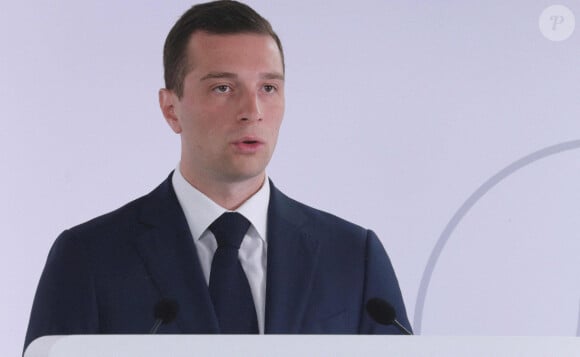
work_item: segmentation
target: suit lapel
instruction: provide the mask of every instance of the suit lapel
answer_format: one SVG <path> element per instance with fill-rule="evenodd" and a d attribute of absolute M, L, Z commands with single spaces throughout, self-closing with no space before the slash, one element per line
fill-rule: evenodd
<path fill-rule="evenodd" d="M 157 189 L 144 198 L 141 220 L 144 227 L 144 233 L 134 236 L 134 243 L 144 261 L 150 276 L 160 293 L 160 297 L 175 299 L 179 305 L 179 313 L 176 321 L 182 333 L 217 333 L 219 329 L 207 287 L 188 225 L 173 189 L 170 176 Z"/>
<path fill-rule="evenodd" d="M 307 230 L 308 218 L 299 208 L 297 203 L 284 195 L 271 184 L 271 192 L 268 215 L 268 243 L 265 332 L 270 334 L 285 333 L 299 333 L 304 316 L 312 285 L 313 277 L 318 257 L 319 243 L 317 238 L 310 235 Z"/>

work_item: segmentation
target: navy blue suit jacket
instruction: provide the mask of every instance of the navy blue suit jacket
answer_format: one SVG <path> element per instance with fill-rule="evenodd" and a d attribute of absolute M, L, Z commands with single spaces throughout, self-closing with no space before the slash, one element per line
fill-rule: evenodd
<path fill-rule="evenodd" d="M 160 328 L 159 333 L 188 334 L 204 334 L 219 333 L 219 328 L 189 228 L 172 186 L 170 177 L 149 194 L 134 201 L 115 211 L 63 232 L 55 242 L 49 254 L 34 300 L 25 345 L 40 336 L 62 334 L 146 334 L 154 324 L 153 307 L 163 297 L 174 299 L 179 303 L 179 313 L 175 321 Z M 395 307 L 398 318 L 406 327 L 410 328 L 396 276 L 384 249 L 374 233 L 332 215 L 309 207 L 287 197 L 272 185 L 268 216 L 268 248 L 265 329 L 267 334 L 348 334 L 399 333 L 395 328 L 377 325 L 365 314 L 364 305 L 369 298 L 380 297 L 388 301 Z"/>

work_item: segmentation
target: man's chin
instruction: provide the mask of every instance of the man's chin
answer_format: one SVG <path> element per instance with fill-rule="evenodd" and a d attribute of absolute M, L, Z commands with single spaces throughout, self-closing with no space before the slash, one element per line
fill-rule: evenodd
<path fill-rule="evenodd" d="M 227 180 L 232 183 L 254 183 L 258 182 L 262 184 L 265 178 L 265 170 L 255 172 L 238 172 L 232 175 L 228 176 Z"/>
<path fill-rule="evenodd" d="M 246 182 L 259 181 L 260 183 L 264 180 L 265 176 L 265 171 L 268 161 L 264 162 L 265 161 L 262 157 L 260 160 L 242 160 L 238 161 L 226 168 L 222 171 L 227 177 L 230 182 Z"/>

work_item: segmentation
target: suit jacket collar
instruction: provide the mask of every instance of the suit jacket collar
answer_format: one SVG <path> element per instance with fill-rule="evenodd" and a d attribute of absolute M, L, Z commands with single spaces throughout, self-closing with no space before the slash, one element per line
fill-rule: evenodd
<path fill-rule="evenodd" d="M 217 321 L 192 237 L 184 215 L 173 190 L 171 176 L 144 199 L 140 217 L 142 223 L 146 228 L 142 234 L 136 234 L 133 240 L 148 269 L 150 276 L 160 293 L 160 297 L 175 299 L 181 307 L 176 321 L 182 333 L 218 333 L 219 329 Z M 306 308 L 316 266 L 319 248 L 319 240 L 308 232 L 309 220 L 302 210 L 300 204 L 284 195 L 270 182 L 270 200 L 268 212 L 268 253 L 266 291 L 265 333 L 299 333 Z"/>

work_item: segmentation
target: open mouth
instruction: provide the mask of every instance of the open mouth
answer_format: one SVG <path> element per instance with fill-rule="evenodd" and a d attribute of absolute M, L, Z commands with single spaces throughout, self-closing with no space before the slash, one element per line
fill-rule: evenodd
<path fill-rule="evenodd" d="M 235 145 L 236 147 L 243 152 L 252 153 L 256 152 L 258 150 L 263 146 L 263 142 L 257 139 L 251 138 L 245 138 L 238 141 Z"/>

